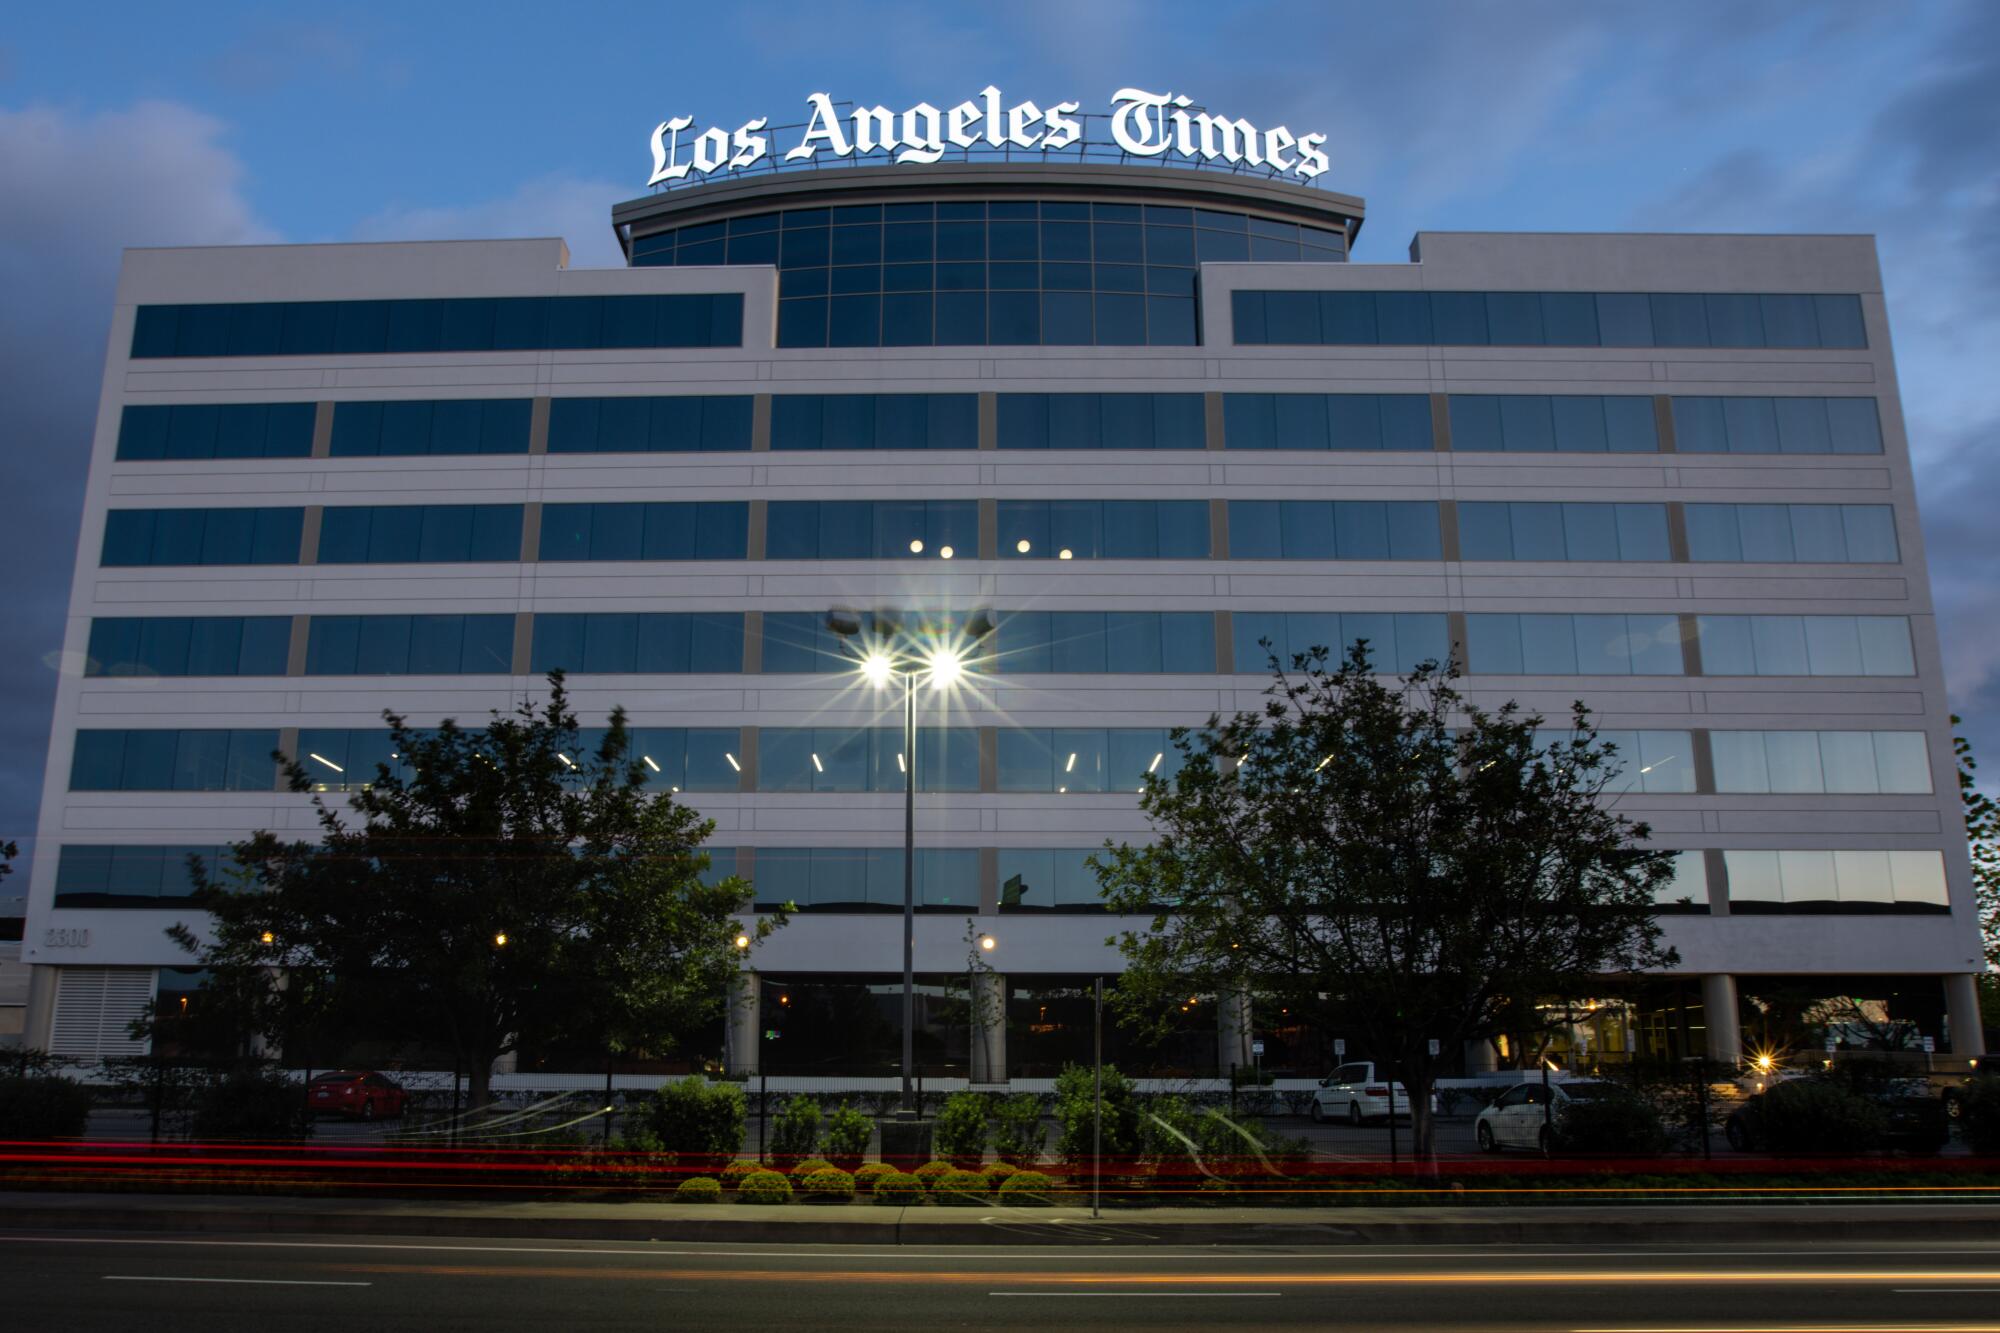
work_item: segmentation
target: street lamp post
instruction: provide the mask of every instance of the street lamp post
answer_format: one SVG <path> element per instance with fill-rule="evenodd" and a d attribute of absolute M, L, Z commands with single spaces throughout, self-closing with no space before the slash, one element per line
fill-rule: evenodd
<path fill-rule="evenodd" d="M 905 654 L 897 658 L 879 645 L 865 650 L 859 671 L 879 689 L 899 675 L 904 685 L 903 731 L 904 787 L 903 981 L 900 1119 L 914 1119 L 919 1115 L 913 1094 L 914 1060 L 914 801 L 917 777 L 916 733 L 914 707 L 916 676 L 922 670 L 939 689 L 955 683 L 965 670 L 961 653 L 951 645 L 936 646 L 921 657 Z M 857 638 L 864 629 L 858 613 L 836 609 L 827 613 L 827 627 L 846 642 Z M 965 633 L 975 642 L 993 631 L 992 620 L 982 611 L 970 618 Z"/>

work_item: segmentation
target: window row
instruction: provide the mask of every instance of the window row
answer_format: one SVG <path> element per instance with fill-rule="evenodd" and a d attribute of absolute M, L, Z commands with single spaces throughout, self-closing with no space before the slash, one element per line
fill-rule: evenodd
<path fill-rule="evenodd" d="M 1731 912 L 1739 914 L 1804 912 L 1819 913 L 1948 912 L 1949 898 L 1941 853 L 1930 851 L 1730 850 L 1723 853 L 1728 880 Z"/>
<path fill-rule="evenodd" d="M 1933 788 L 1925 733 L 1915 731 L 1756 731 L 1718 730 L 1710 732 L 1716 791 L 1726 793 L 1871 794 L 1930 794 Z"/>
<path fill-rule="evenodd" d="M 559 397 L 551 398 L 547 448 L 550 454 L 613 452 L 747 452 L 751 449 L 753 401 L 749 395 L 708 396 L 679 395 L 675 396 Z"/>
<path fill-rule="evenodd" d="M 64 844 L 59 851 L 53 906 L 60 908 L 143 908 L 187 902 L 198 887 L 189 858 L 199 857 L 205 874 L 211 878 L 223 878 L 234 865 L 233 850 L 228 844 L 178 845 L 122 845 Z"/>
<path fill-rule="evenodd" d="M 1434 441 L 1428 394 L 1229 393 L 1222 395 L 1227 448 L 1242 450 L 1433 451 Z M 1002 449 L 1204 449 L 1207 444 L 1201 393 L 1042 393 L 997 395 L 997 446 Z M 1690 453 L 1881 454 L 1879 410 L 1873 397 L 1749 397 L 1676 397 L 1671 400 L 1678 451 Z M 1649 396 L 1450 395 L 1451 448 L 1463 452 L 1658 452 L 1659 438 Z M 780 394 L 772 398 L 771 448 L 778 451 L 976 449 L 977 394 Z M 555 397 L 551 402 L 548 452 L 739 452 L 751 449 L 752 400 L 749 396 Z M 529 450 L 531 399 L 340 402 L 333 413 L 332 457 L 523 454 Z M 123 461 L 309 457 L 315 403 L 142 405 L 124 407 L 116 456 Z"/>
<path fill-rule="evenodd" d="M 1111 291 L 942 290 L 792 297 L 779 301 L 777 343 L 780 348 L 1010 345 L 1017 346 L 1192 346 L 1198 343 L 1197 309 L 1192 295 L 1148 295 Z M 1172 274 L 1192 293 L 1194 270 L 1154 270 Z M 984 279 L 987 265 L 968 265 Z M 953 275 L 941 274 L 940 287 Z"/>
<path fill-rule="evenodd" d="M 232 676 L 281 676 L 287 672 L 291 616 L 242 616 L 181 617 L 101 617 L 92 620 L 85 662 L 85 676 L 127 677 Z"/>
<path fill-rule="evenodd" d="M 71 791 L 272 791 L 276 785 L 279 732 L 275 729 L 212 730 L 202 729 L 152 729 L 136 730 L 80 729 L 76 732 L 70 784 Z"/>
<path fill-rule="evenodd" d="M 1842 294 L 1750 294 L 1466 292 L 1383 291 L 1335 292 L 1240 290 L 1232 294 L 1234 341 L 1240 345 L 1409 345 L 1859 349 L 1867 345 L 1859 296 Z"/>
<path fill-rule="evenodd" d="M 1504 675 L 1685 675 L 1679 616 L 1669 614 L 1547 614 L 1470 613 L 1466 618 L 1468 672 Z"/>
<path fill-rule="evenodd" d="M 1211 555 L 1209 502 L 1197 500 L 1002 500 L 997 502 L 996 540 L 1001 559 L 1203 559 Z M 1667 503 L 1462 501 L 1457 505 L 1461 560 L 1471 561 L 1665 562 L 1671 560 Z M 1439 508 L 1433 501 L 1230 500 L 1227 508 L 1232 559 L 1399 560 L 1444 558 Z M 979 547 L 978 500 L 772 500 L 767 507 L 766 559 L 975 558 Z M 1893 511 L 1882 504 L 1724 504 L 1686 503 L 1689 557 L 1697 562 L 1894 563 L 1900 558 Z M 749 509 L 746 501 L 543 504 L 538 559 L 563 561 L 744 559 L 748 548 Z M 326 506 L 316 556 L 322 564 L 518 561 L 524 509 L 520 504 L 452 505 Z M 109 566 L 291 564 L 299 561 L 302 508 L 114 509 L 107 516 L 101 563 Z"/>
<path fill-rule="evenodd" d="M 755 852 L 750 874 L 756 910 L 772 910 L 789 905 L 802 910 L 900 909 L 904 899 L 904 849 L 900 847 L 854 848 L 759 847 Z M 911 861 L 913 900 L 918 907 L 977 913 L 980 900 L 979 852 L 975 849 L 917 848 Z"/>
<path fill-rule="evenodd" d="M 575 673 L 741 673 L 744 659 L 744 619 L 741 612 L 706 613 L 538 613 L 533 619 L 529 671 L 538 675 L 557 669 Z"/>
<path fill-rule="evenodd" d="M 871 613 L 865 616 L 864 630 L 851 641 L 829 629 L 823 612 L 767 612 L 763 618 L 762 671 L 767 674 L 852 672 L 863 655 L 877 645 L 892 654 L 921 654 L 940 644 L 960 650 L 970 669 L 989 674 L 1214 674 L 1217 668 L 1214 616 L 1211 612 L 1065 611 L 1006 611 L 995 613 L 992 635 L 975 642 L 964 633 L 964 616 L 923 616 L 921 624 L 889 624 Z"/>
<path fill-rule="evenodd" d="M 740 293 L 715 294 L 371 300 L 143 305 L 138 307 L 130 353 L 132 358 L 311 355 L 634 348 L 734 348 L 742 345 L 743 299 Z"/>
<path fill-rule="evenodd" d="M 1002 450 L 1019 449 L 1175 449 L 1200 450 L 1206 447 L 1204 396 L 1198 393 L 1001 393 L 996 400 L 997 447 Z"/>
<path fill-rule="evenodd" d="M 788 395 L 773 396 L 770 446 L 773 451 L 870 450 L 972 450 L 978 448 L 978 399 L 976 394 L 870 394 Z"/>
<path fill-rule="evenodd" d="M 1330 664 L 1336 666 L 1351 645 L 1365 641 L 1375 670 L 1407 674 L 1423 662 L 1443 663 L 1450 657 L 1449 632 L 1443 613 L 1341 612 L 1275 612 L 1238 610 L 1232 613 L 1234 668 L 1239 675 L 1260 673 L 1272 657 L 1289 670 L 1295 658 L 1319 648 L 1327 649 Z"/>
<path fill-rule="evenodd" d="M 315 615 L 310 619 L 305 666 L 306 676 L 506 674 L 511 671 L 515 616 L 508 614 L 419 614 L 415 615 Z"/>
<path fill-rule="evenodd" d="M 649 789 L 694 792 L 737 791 L 740 787 L 742 737 L 739 728 L 638 727 L 629 728 L 630 762 L 636 764 Z M 407 759 L 397 751 L 390 732 L 381 728 L 300 728 L 296 756 L 318 791 L 343 791 L 363 788 L 375 781 L 383 767 L 405 779 L 412 775 Z M 579 753 L 567 757 L 581 767 L 601 747 L 606 732 L 601 728 L 582 728 L 578 738 Z"/>
<path fill-rule="evenodd" d="M 1696 617 L 1702 674 L 1715 676 L 1910 676 L 1916 673 L 1908 617 L 1899 616 L 1841 615 L 1703 615 Z"/>
<path fill-rule="evenodd" d="M 532 399 L 499 399 L 407 400 L 382 402 L 352 401 L 337 403 L 333 415 L 329 452 L 334 458 L 357 457 L 527 454 L 530 443 Z"/>
<path fill-rule="evenodd" d="M 314 402 L 254 404 L 128 405 L 122 409 L 115 457 L 120 461 L 307 458 L 311 455 L 316 409 Z"/>
<path fill-rule="evenodd" d="M 908 763 L 901 728 L 806 727 L 765 727 L 757 733 L 757 790 L 764 792 L 901 792 L 906 788 Z M 919 727 L 917 731 L 917 790 L 929 792 L 975 792 L 980 790 L 979 733 L 972 727 Z"/>
<path fill-rule="evenodd" d="M 1224 393 L 1224 443 L 1234 450 L 1432 451 L 1434 440 L 1429 396 L 1421 394 L 1316 394 Z"/>

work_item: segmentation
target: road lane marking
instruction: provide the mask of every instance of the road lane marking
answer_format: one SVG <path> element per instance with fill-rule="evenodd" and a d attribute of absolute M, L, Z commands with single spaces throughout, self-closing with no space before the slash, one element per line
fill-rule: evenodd
<path fill-rule="evenodd" d="M 1230 1299 L 1249 1297 L 1279 1297 L 1284 1293 L 1273 1291 L 1212 1292 L 1107 1292 L 1027 1291 L 990 1291 L 988 1297 L 1046 1297 L 1069 1298 L 1111 1297 L 1122 1298 L 1189 1298 L 1210 1297 Z"/>
<path fill-rule="evenodd" d="M 1894 1294 L 1960 1294 L 1983 1293 L 2000 1294 L 2000 1287 L 1920 1287 L 1916 1288 L 1891 1288 Z"/>
<path fill-rule="evenodd" d="M 296 1280 L 144 1275 L 103 1275 L 101 1281 L 159 1282 L 246 1285 L 277 1285 L 331 1287 L 370 1287 L 372 1282 L 358 1281 Z"/>

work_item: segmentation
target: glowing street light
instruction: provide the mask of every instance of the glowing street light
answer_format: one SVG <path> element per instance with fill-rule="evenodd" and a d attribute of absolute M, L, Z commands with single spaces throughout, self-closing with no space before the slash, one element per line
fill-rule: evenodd
<path fill-rule="evenodd" d="M 503 931 L 495 933 L 493 942 L 496 947 L 505 947 L 509 942 L 509 936 Z"/>

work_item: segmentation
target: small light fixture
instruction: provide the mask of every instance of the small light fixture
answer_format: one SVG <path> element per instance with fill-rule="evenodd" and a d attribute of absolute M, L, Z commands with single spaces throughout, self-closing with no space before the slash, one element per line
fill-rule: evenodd
<path fill-rule="evenodd" d="M 746 933 L 740 933 L 735 936 L 734 943 L 735 947 L 740 950 L 747 950 L 751 942 L 750 936 Z"/>
<path fill-rule="evenodd" d="M 1023 538 L 1016 542 L 1016 549 L 1019 554 L 1028 554 L 1032 548 L 1031 542 L 1027 539 Z"/>
<path fill-rule="evenodd" d="M 578 766 L 568 757 L 566 753 L 558 752 L 558 758 L 569 768 L 573 770 Z"/>
<path fill-rule="evenodd" d="M 1062 548 L 1058 554 L 1058 559 L 1066 561 L 1073 559 L 1073 554 L 1070 548 Z"/>
<path fill-rule="evenodd" d="M 660 766 L 648 755 L 642 755 L 642 759 L 648 768 L 655 773 L 661 773 Z"/>
<path fill-rule="evenodd" d="M 1163 760 L 1163 752 L 1157 752 L 1146 771 L 1150 774 L 1155 772 Z"/>
<path fill-rule="evenodd" d="M 275 940 L 274 933 L 268 930 L 263 932 L 260 937 L 261 944 L 268 945 L 274 944 Z"/>
<path fill-rule="evenodd" d="M 818 755 L 815 752 L 811 754 L 811 759 L 816 772 L 824 773 L 824 767 Z"/>
<path fill-rule="evenodd" d="M 956 683 L 964 673 L 964 661 L 957 650 L 947 647 L 936 649 L 929 657 L 928 664 L 931 682 L 934 688 L 944 688 Z"/>
<path fill-rule="evenodd" d="M 496 933 L 494 937 L 494 943 L 496 947 L 505 947 L 509 942 L 507 934 L 503 931 Z"/>
<path fill-rule="evenodd" d="M 909 544 L 909 549 L 912 554 L 921 554 L 924 549 L 924 542 L 920 539 L 912 539 Z"/>
<path fill-rule="evenodd" d="M 896 755 L 896 759 L 899 772 L 907 772 L 907 767 L 903 753 L 899 751 Z"/>
<path fill-rule="evenodd" d="M 337 773 L 345 773 L 343 767 L 324 757 L 315 752 L 309 752 L 308 757 Z"/>
<path fill-rule="evenodd" d="M 990 952 L 996 948 L 997 940 L 990 934 L 985 934 L 979 937 L 978 943 L 981 951 Z"/>
<path fill-rule="evenodd" d="M 941 559 L 948 560 L 952 559 L 955 553 L 953 547 L 946 545 L 940 548 L 939 553 Z"/>
<path fill-rule="evenodd" d="M 725 758 L 733 770 L 739 773 L 742 771 L 741 764 L 731 752 L 725 752 Z"/>

